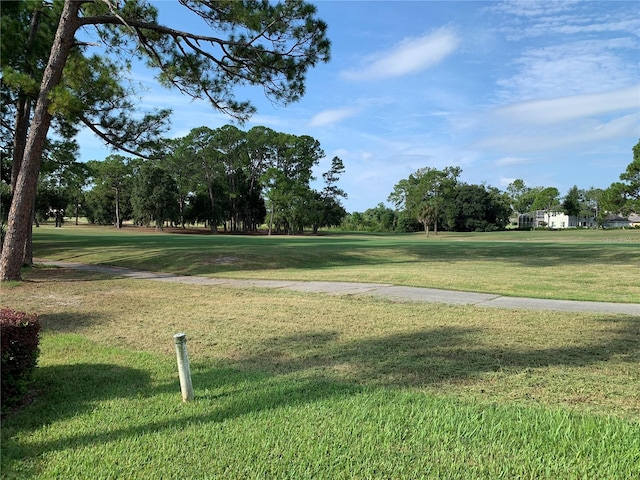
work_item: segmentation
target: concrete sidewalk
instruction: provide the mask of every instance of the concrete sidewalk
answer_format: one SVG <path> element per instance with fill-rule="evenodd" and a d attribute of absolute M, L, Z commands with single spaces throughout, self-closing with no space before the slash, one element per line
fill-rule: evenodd
<path fill-rule="evenodd" d="M 321 293 L 331 295 L 358 295 L 382 298 L 402 302 L 442 303 L 456 305 L 473 305 L 483 307 L 510 309 L 548 310 L 571 312 L 584 312 L 614 314 L 622 314 L 640 316 L 640 303 L 629 304 L 540 299 L 499 296 L 501 295 L 453 291 L 427 288 L 396 286 L 389 284 L 383 284 L 340 282 L 231 279 L 176 275 L 168 273 L 159 273 L 133 270 L 124 268 L 57 261 L 36 260 L 36 263 L 64 268 L 108 274 L 128 278 L 190 284 L 224 286 L 235 288 L 269 288 L 305 292 Z"/>

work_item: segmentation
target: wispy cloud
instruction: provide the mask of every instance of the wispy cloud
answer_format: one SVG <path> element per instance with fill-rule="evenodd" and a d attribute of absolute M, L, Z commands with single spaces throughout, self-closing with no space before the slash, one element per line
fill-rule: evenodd
<path fill-rule="evenodd" d="M 629 39 L 613 39 L 609 40 L 587 40 L 525 50 L 514 63 L 517 68 L 516 73 L 497 82 L 501 89 L 497 94 L 505 101 L 513 101 L 542 98 L 560 97 L 620 89 L 637 83 L 637 64 L 629 64 L 621 53 L 630 51 L 634 46 L 633 41 Z"/>
<path fill-rule="evenodd" d="M 496 12 L 519 16 L 529 17 L 544 16 L 551 16 L 565 11 L 573 6 L 581 0 L 506 0 L 492 5 L 487 9 Z"/>
<path fill-rule="evenodd" d="M 349 80 L 374 80 L 402 76 L 418 72 L 438 64 L 455 51 L 460 43 L 458 36 L 449 28 L 443 27 L 430 34 L 415 38 L 407 38 L 388 50 L 374 53 L 367 58 L 365 63 L 361 68 L 342 72 L 343 77 Z"/>
<path fill-rule="evenodd" d="M 496 114 L 509 120 L 529 124 L 551 124 L 598 115 L 631 110 L 640 110 L 640 83 L 638 85 L 605 93 L 579 95 L 552 99 L 531 101 L 514 104 L 497 110 Z"/>
<path fill-rule="evenodd" d="M 325 110 L 313 116 L 309 122 L 309 126 L 316 127 L 332 125 L 355 115 L 359 112 L 359 109 L 354 107 L 347 107 L 343 108 Z"/>
<path fill-rule="evenodd" d="M 551 130 L 547 129 L 528 132 L 507 133 L 502 135 L 488 137 L 476 143 L 475 148 L 506 152 L 529 152 L 559 149 L 582 144 L 591 144 L 611 139 L 637 135 L 640 122 L 640 114 L 635 113 L 615 118 L 607 122 L 592 121 L 560 130 Z"/>
<path fill-rule="evenodd" d="M 517 41 L 534 37 L 547 37 L 554 34 L 566 35 L 608 33 L 617 34 L 630 33 L 633 37 L 640 28 L 640 19 L 637 15 L 637 7 L 631 6 L 632 2 L 618 2 L 608 5 L 608 12 L 603 12 L 595 2 L 591 5 L 578 1 L 562 0 L 558 1 L 546 0 L 523 0 L 519 1 L 505 1 L 490 5 L 487 10 L 503 15 L 512 20 L 503 22 L 503 26 L 499 30 L 503 32 L 508 40 Z M 620 18 L 619 12 L 613 12 L 614 9 L 628 10 L 630 14 L 625 18 Z"/>

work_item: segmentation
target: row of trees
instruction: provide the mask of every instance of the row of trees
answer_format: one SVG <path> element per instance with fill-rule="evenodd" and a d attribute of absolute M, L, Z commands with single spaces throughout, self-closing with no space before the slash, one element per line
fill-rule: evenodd
<path fill-rule="evenodd" d="M 496 188 L 483 185 L 471 185 L 458 181 L 462 170 L 457 167 L 448 167 L 442 170 L 427 167 L 420 169 L 396 184 L 388 199 L 395 206 L 395 210 L 381 204 L 363 212 L 353 212 L 346 217 L 341 226 L 344 230 L 390 232 L 409 232 L 424 229 L 428 236 L 431 227 L 437 233 L 438 229 L 457 231 L 490 231 L 504 229 L 514 215 L 542 211 L 548 212 L 561 211 L 573 217 L 594 217 L 597 223 L 601 225 L 609 213 L 624 214 L 640 212 L 640 141 L 633 148 L 633 160 L 620 176 L 620 182 L 615 182 L 605 189 L 595 188 L 581 189 L 574 185 L 563 198 L 556 187 L 528 187 L 521 178 L 511 183 L 504 192 Z"/>
<path fill-rule="evenodd" d="M 154 225 L 161 229 L 166 221 L 184 228 L 186 224 L 205 223 L 214 233 L 221 224 L 225 231 L 252 231 L 267 221 L 270 232 L 298 233 L 308 226 L 315 231 L 322 227 L 338 225 L 346 213 L 340 202 L 347 194 L 336 185 L 345 168 L 340 158 L 333 157 L 329 170 L 322 175 L 324 181 L 322 190 L 312 188 L 313 170 L 324 156 L 319 142 L 311 137 L 281 133 L 265 127 L 254 127 L 246 133 L 231 124 L 217 129 L 202 127 L 194 129 L 185 137 L 165 141 L 164 154 L 153 160 L 112 155 L 102 161 L 59 163 L 43 172 L 38 192 L 37 214 L 44 217 L 54 210 L 66 209 L 67 215 L 85 215 L 91 222 L 121 227 L 125 220 L 131 220 L 140 225 Z"/>
<path fill-rule="evenodd" d="M 215 130 L 202 127 L 194 130 L 186 137 L 166 142 L 166 154 L 156 162 L 113 156 L 101 162 L 57 164 L 57 169 L 50 169 L 51 162 L 45 163 L 37 205 L 37 213 L 44 216 L 53 209 L 67 208 L 67 215 L 78 215 L 78 205 L 82 202 L 83 212 L 92 222 L 119 225 L 127 218 L 144 225 L 154 223 L 160 227 L 165 220 L 183 226 L 187 223 L 206 223 L 215 231 L 216 225 L 224 225 L 225 231 L 254 230 L 267 219 L 270 227 L 282 232 L 296 233 L 307 227 L 340 226 L 344 231 L 411 232 L 428 228 L 461 231 L 487 231 L 503 229 L 515 214 L 537 211 L 562 211 L 571 216 L 594 217 L 600 225 L 610 211 L 624 214 L 640 211 L 640 141 L 634 148 L 634 159 L 616 182 L 606 189 L 572 187 L 563 198 L 555 187 L 528 187 L 522 179 L 514 180 L 504 191 L 482 185 L 470 185 L 459 181 L 461 170 L 454 166 L 441 171 L 430 168 L 421 169 L 398 183 L 388 199 L 396 204 L 396 210 L 380 204 L 363 212 L 346 213 L 339 201 L 347 195 L 335 185 L 345 167 L 339 158 L 334 158 L 330 170 L 323 175 L 325 185 L 321 192 L 311 189 L 312 169 L 323 154 L 317 141 L 309 137 L 295 137 L 258 126 L 244 133 L 232 125 Z M 85 193 L 85 187 L 89 182 L 93 186 Z"/>

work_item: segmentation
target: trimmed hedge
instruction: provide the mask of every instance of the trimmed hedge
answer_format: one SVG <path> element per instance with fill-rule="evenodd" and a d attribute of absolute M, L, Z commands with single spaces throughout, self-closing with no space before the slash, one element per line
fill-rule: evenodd
<path fill-rule="evenodd" d="M 1 392 L 1 413 L 5 413 L 11 408 L 21 403 L 24 399 L 31 381 L 33 372 L 36 366 L 39 354 L 39 339 L 40 323 L 36 315 L 19 312 L 3 307 L 0 311 L 0 340 L 1 346 L 0 350 L 1 370 L 0 374 Z"/>

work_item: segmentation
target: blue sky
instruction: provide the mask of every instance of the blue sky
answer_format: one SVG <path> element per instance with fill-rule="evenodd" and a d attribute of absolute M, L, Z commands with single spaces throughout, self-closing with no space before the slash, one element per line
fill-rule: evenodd
<path fill-rule="evenodd" d="M 331 61 L 308 72 L 307 93 L 300 102 L 282 108 L 265 99 L 260 88 L 241 90 L 258 108 L 257 114 L 241 128 L 247 130 L 258 124 L 295 135 L 310 135 L 319 140 L 326 155 L 317 170 L 318 176 L 329 168 L 332 157 L 339 156 L 347 167 L 339 184 L 350 196 L 343 203 L 348 211 L 363 211 L 385 201 L 396 183 L 422 167 L 460 166 L 462 182 L 485 184 L 504 189 L 513 179 L 522 178 L 528 186 L 555 186 L 564 195 L 571 186 L 605 188 L 617 179 L 632 159 L 632 148 L 640 139 L 640 1 L 523 1 L 495 2 L 473 1 L 316 1 L 318 16 L 328 23 L 332 48 Z M 142 107 L 168 107 L 174 110 L 170 136 L 184 136 L 193 128 L 205 125 L 215 129 L 232 121 L 203 103 L 155 86 L 149 70 L 134 70 L 133 77 L 148 87 L 141 100 Z M 161 21 L 177 28 L 192 25 L 188 12 L 174 2 L 157 2 Z M 87 132 L 80 134 L 81 160 L 100 159 L 111 153 Z"/>

